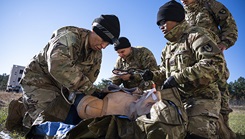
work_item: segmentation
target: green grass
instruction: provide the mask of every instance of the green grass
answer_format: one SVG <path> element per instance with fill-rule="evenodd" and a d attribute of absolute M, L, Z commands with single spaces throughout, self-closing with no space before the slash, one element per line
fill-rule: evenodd
<path fill-rule="evenodd" d="M 10 137 L 14 139 L 24 139 L 24 136 L 16 132 L 10 132 L 5 129 L 5 123 L 7 116 L 7 112 L 8 114 L 7 109 L 8 111 L 7 107 L 4 107 L 0 108 L 0 131 L 4 131 L 4 133 L 9 134 Z"/>
<path fill-rule="evenodd" d="M 0 91 L 0 131 L 2 131 L 6 134 L 8 134 L 11 138 L 16 139 L 24 139 L 23 135 L 18 134 L 20 133 L 14 132 L 10 132 L 5 129 L 5 124 L 8 112 L 8 107 L 7 107 L 11 100 L 12 101 L 14 99 L 16 100 L 23 95 L 21 94 L 23 93 L 13 93 L 2 91 Z M 1 135 L 0 137 L 1 139 Z"/>
<path fill-rule="evenodd" d="M 7 117 L 7 108 L 5 107 L 1 108 L 0 109 L 0 123 L 2 128 L 2 124 L 6 121 L 5 120 Z"/>
<path fill-rule="evenodd" d="M 238 135 L 238 139 L 240 136 L 241 138 L 245 138 L 245 110 L 243 109 L 236 109 L 231 113 L 230 113 L 229 118 L 229 122 L 230 128 Z"/>

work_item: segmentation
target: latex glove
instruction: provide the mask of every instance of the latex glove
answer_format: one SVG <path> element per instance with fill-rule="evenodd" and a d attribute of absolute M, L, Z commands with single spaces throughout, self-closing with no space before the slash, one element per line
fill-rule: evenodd
<path fill-rule="evenodd" d="M 179 86 L 178 85 L 178 84 L 173 76 L 171 76 L 165 80 L 163 85 L 162 85 L 161 89 L 165 89 L 175 87 Z"/>
<path fill-rule="evenodd" d="M 142 76 L 144 80 L 144 81 L 148 81 L 153 79 L 153 74 L 148 68 Z"/>

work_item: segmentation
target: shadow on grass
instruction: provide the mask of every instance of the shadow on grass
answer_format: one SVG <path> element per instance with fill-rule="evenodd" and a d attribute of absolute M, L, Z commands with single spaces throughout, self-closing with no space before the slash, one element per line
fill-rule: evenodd
<path fill-rule="evenodd" d="M 245 135 L 237 134 L 235 135 L 237 136 L 236 139 L 245 139 Z"/>

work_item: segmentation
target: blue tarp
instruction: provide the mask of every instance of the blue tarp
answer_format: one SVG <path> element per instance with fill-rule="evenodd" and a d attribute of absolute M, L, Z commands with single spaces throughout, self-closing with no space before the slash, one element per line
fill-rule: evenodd
<path fill-rule="evenodd" d="M 35 127 L 32 132 L 32 133 L 36 135 L 49 136 L 60 136 L 64 135 L 73 128 L 76 126 L 74 125 L 66 124 L 59 122 L 45 122 L 41 124 L 36 126 Z"/>
<path fill-rule="evenodd" d="M 67 134 L 70 130 L 76 126 L 76 125 L 67 124 L 60 122 L 52 122 L 49 121 L 45 122 L 39 125 L 34 126 L 32 132 L 33 135 L 47 136 L 52 137 L 61 137 Z M 128 119 L 128 117 L 126 116 L 119 116 L 119 115 L 116 117 L 124 119 Z"/>

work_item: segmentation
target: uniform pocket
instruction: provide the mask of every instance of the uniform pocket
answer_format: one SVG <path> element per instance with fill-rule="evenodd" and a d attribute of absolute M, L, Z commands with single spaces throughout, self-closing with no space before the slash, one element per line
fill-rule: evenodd
<path fill-rule="evenodd" d="M 158 102 L 152 107 L 151 116 L 156 116 L 156 121 L 159 121 L 166 124 L 176 125 L 180 125 L 183 124 L 183 119 L 180 112 L 179 108 L 171 101 L 170 100 L 166 100 L 162 99 L 164 100 Z"/>

